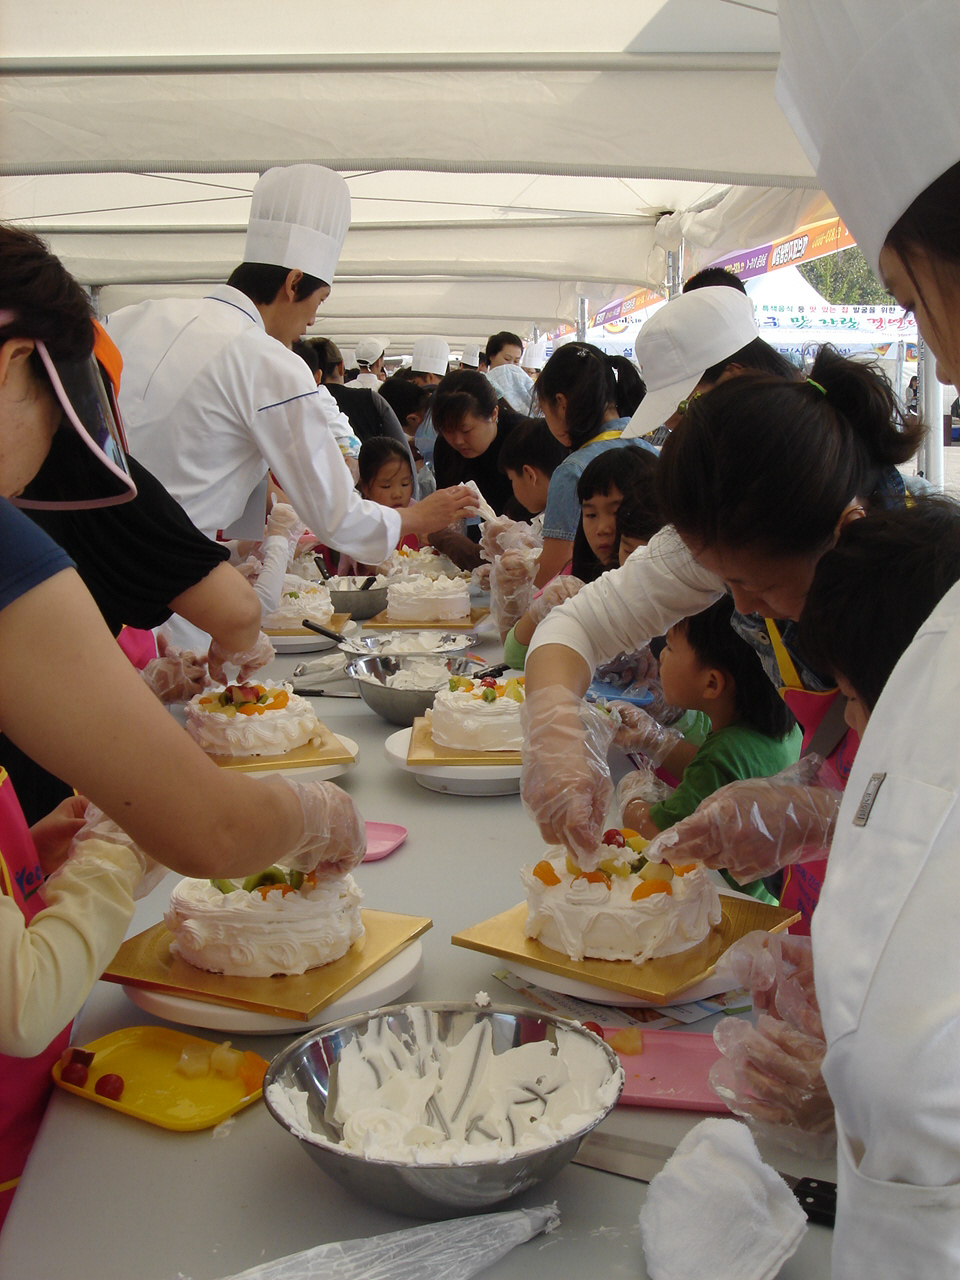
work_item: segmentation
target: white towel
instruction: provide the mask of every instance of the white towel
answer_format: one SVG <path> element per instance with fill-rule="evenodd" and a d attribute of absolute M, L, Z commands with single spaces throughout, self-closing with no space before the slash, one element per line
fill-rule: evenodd
<path fill-rule="evenodd" d="M 728 1119 L 706 1119 L 685 1137 L 662 1171 L 652 1181 L 639 1217 L 647 1269 L 652 1280 L 689 1280 L 693 1277 L 708 1276 L 713 1280 L 771 1280 L 797 1248 L 807 1229 L 806 1215 L 778 1172 L 763 1163 L 747 1125 Z"/>

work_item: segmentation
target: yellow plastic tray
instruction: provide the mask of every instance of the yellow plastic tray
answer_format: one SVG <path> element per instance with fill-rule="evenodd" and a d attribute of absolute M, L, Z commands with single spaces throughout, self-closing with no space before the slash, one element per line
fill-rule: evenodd
<path fill-rule="evenodd" d="M 133 1026 L 115 1031 L 82 1047 L 95 1053 L 86 1085 L 82 1088 L 62 1081 L 59 1060 L 52 1068 L 53 1079 L 58 1086 L 85 1099 L 170 1130 L 189 1131 L 212 1127 L 261 1097 L 261 1087 L 248 1094 L 241 1078 L 227 1079 L 212 1071 L 206 1076 L 190 1079 L 174 1069 L 186 1045 L 209 1045 L 212 1049 L 218 1043 L 161 1026 Z M 120 1075 L 126 1083 L 121 1097 L 117 1102 L 99 1095 L 93 1089 L 100 1076 L 112 1073 Z"/>

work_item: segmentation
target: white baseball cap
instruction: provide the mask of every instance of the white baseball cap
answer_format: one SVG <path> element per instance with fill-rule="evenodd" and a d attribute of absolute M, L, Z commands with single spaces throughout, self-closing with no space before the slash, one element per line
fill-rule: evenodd
<path fill-rule="evenodd" d="M 460 360 L 461 366 L 468 368 L 479 369 L 479 362 L 480 348 L 478 343 L 468 343 L 464 345 Z"/>
<path fill-rule="evenodd" d="M 450 349 L 446 341 L 439 337 L 433 336 L 426 336 L 414 340 L 411 367 L 414 372 L 429 373 L 442 377 L 446 374 L 450 358 Z"/>
<path fill-rule="evenodd" d="M 635 345 L 635 358 L 641 369 L 647 389 L 645 396 L 623 433 L 623 439 L 649 434 L 674 414 L 680 401 L 687 398 L 710 367 L 730 357 L 760 336 L 751 300 L 735 288 L 715 285 L 676 296 L 643 324 Z"/>
<path fill-rule="evenodd" d="M 374 364 L 384 355 L 386 348 L 386 343 L 376 338 L 365 338 L 358 343 L 355 350 L 355 355 L 358 365 L 368 367 Z"/>
<path fill-rule="evenodd" d="M 351 205 L 348 185 L 338 173 L 318 165 L 299 164 L 266 170 L 254 187 L 243 257 L 244 262 L 259 263 L 300 270 L 331 285 L 351 217 Z"/>
<path fill-rule="evenodd" d="M 879 254 L 889 231 L 918 195 L 960 159 L 960 111 L 957 104 L 957 68 L 960 63 L 960 6 L 953 0 L 804 0 L 781 0 L 779 7 L 781 57 L 776 84 L 776 98 L 816 171 L 819 181 L 875 272 L 879 272 Z"/>

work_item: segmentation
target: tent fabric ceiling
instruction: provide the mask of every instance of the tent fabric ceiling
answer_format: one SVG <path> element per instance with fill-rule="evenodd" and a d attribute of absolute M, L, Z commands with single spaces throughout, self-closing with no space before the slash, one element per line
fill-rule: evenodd
<path fill-rule="evenodd" d="M 94 16 L 56 0 L 0 0 L 0 204 L 4 217 L 38 229 L 81 281 L 98 290 L 102 310 L 161 292 L 194 292 L 226 276 L 240 258 L 250 191 L 259 172 L 273 164 L 313 160 L 343 171 L 352 190 L 353 220 L 331 297 L 318 318 L 317 331 L 345 337 L 390 333 L 401 349 L 422 331 L 478 339 L 507 323 L 525 333 L 575 319 L 578 294 L 598 306 L 630 288 L 662 285 L 665 252 L 680 242 L 724 251 L 790 232 L 810 207 L 824 208 L 808 163 L 773 98 L 777 31 L 774 0 L 633 0 L 588 14 L 570 0 L 526 6 L 495 0 L 474 11 L 430 0 L 368 0 L 362 7 L 331 0 L 320 9 L 309 0 L 145 4 L 143 0 L 103 0 Z"/>

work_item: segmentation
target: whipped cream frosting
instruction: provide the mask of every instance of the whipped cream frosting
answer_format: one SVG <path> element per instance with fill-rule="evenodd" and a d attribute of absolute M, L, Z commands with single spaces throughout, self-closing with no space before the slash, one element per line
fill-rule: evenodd
<path fill-rule="evenodd" d="M 340 648 L 345 652 L 366 656 L 382 654 L 401 655 L 426 655 L 453 652 L 464 649 L 466 643 L 463 636 L 456 636 L 446 640 L 442 639 L 443 633 L 439 631 L 424 630 L 417 632 L 392 632 L 382 633 L 376 637 L 376 644 L 370 645 L 348 638 L 341 642 Z"/>
<path fill-rule="evenodd" d="M 471 692 L 443 690 L 439 693 L 427 715 L 431 723 L 432 739 L 439 745 L 451 748 L 479 751 L 518 751 L 522 748 L 523 737 L 520 719 L 520 704 L 505 695 L 490 703 L 482 700 L 478 686 Z"/>
<path fill-rule="evenodd" d="M 610 877 L 610 883 L 593 883 L 581 876 L 575 878 L 566 867 L 566 850 L 558 847 L 549 850 L 546 859 L 561 882 L 547 887 L 528 866 L 521 867 L 521 878 L 527 895 L 528 913 L 525 935 L 552 949 L 566 954 L 575 961 L 588 957 L 609 960 L 629 960 L 639 964 L 651 958 L 671 955 L 686 950 L 703 940 L 721 918 L 719 894 L 702 863 L 670 881 L 671 894 L 658 893 L 634 902 L 631 895 L 642 881 L 638 875 Z"/>
<path fill-rule="evenodd" d="M 173 949 L 188 963 L 202 969 L 234 976 L 255 977 L 298 974 L 341 958 L 364 931 L 360 915 L 361 890 L 349 874 L 300 891 L 261 894 L 240 889 L 224 894 L 207 879 L 184 879 L 174 887 L 164 921 L 174 938 Z"/>
<path fill-rule="evenodd" d="M 444 663 L 424 660 L 412 662 L 409 667 L 403 668 L 389 675 L 382 682 L 373 674 L 362 674 L 357 677 L 369 683 L 383 684 L 388 687 L 400 690 L 428 691 L 445 687 L 449 683 L 450 673 Z"/>
<path fill-rule="evenodd" d="M 492 1020 L 481 1016 L 456 1046 L 436 1039 L 436 1013 L 412 1006 L 405 1011 L 415 1029 L 411 1038 L 397 1036 L 382 1018 L 373 1018 L 365 1032 L 344 1045 L 337 1062 L 335 1101 L 326 1118 L 342 1128 L 342 1140 L 336 1144 L 312 1128 L 305 1093 L 276 1081 L 268 1088 L 268 1099 L 299 1137 L 316 1145 L 338 1146 L 372 1159 L 423 1165 L 454 1165 L 501 1161 L 526 1151 L 546 1148 L 590 1126 L 617 1100 L 623 1069 L 613 1070 L 602 1048 L 577 1032 L 557 1028 L 557 1044 L 540 1040 L 494 1053 Z"/>
<path fill-rule="evenodd" d="M 458 566 L 446 556 L 431 548 L 427 547 L 417 550 L 402 548 L 396 549 L 380 567 L 382 571 L 391 577 L 415 575 L 424 575 L 432 578 L 441 576 L 456 577 L 460 572 Z"/>
<path fill-rule="evenodd" d="M 323 729 L 309 701 L 293 692 L 292 685 L 285 683 L 267 687 L 268 696 L 284 690 L 289 697 L 284 708 L 246 715 L 236 712 L 232 717 L 225 710 L 207 710 L 201 704 L 201 699 L 220 692 L 217 686 L 193 697 L 185 706 L 186 729 L 202 749 L 210 754 L 229 756 L 266 756 L 281 755 L 307 744 L 318 746 L 323 742 Z"/>
<path fill-rule="evenodd" d="M 303 619 L 308 618 L 322 625 L 328 623 L 334 612 L 329 590 L 326 585 L 300 578 L 292 574 L 285 574 L 279 605 L 275 612 L 265 615 L 261 624 L 264 630 L 272 631 L 302 627 Z"/>
<path fill-rule="evenodd" d="M 459 620 L 470 616 L 469 583 L 464 579 L 441 576 L 433 578 L 420 573 L 389 584 L 387 591 L 387 617 L 399 620 L 421 620 L 428 621 Z"/>

